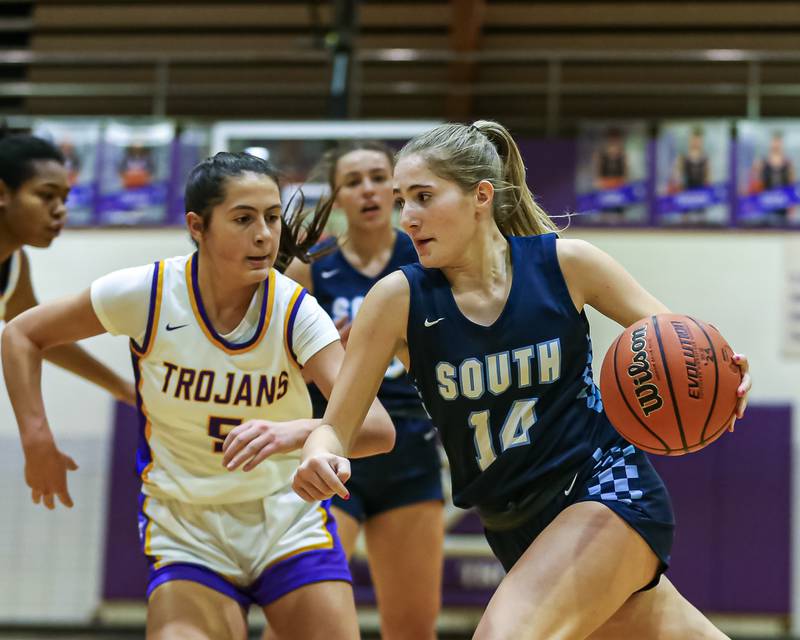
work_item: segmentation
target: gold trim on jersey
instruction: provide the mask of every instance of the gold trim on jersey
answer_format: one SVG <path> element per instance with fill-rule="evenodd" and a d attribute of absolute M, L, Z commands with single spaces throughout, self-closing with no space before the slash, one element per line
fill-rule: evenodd
<path fill-rule="evenodd" d="M 327 511 L 321 506 L 316 509 L 322 514 L 322 528 L 327 539 L 326 542 L 320 543 L 299 548 L 280 556 L 274 560 L 266 567 L 264 571 L 287 559 L 303 553 L 309 551 L 321 549 L 329 549 L 334 547 L 334 543 L 332 535 L 326 526 L 329 518 Z"/>

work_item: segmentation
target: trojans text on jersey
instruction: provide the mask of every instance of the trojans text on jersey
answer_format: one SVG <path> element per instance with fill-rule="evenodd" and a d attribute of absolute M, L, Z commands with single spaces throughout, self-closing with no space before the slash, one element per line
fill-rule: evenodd
<path fill-rule="evenodd" d="M 289 376 L 288 371 L 282 371 L 277 375 L 253 374 L 242 372 L 217 372 L 213 370 L 189 368 L 164 361 L 164 378 L 161 391 L 176 398 L 196 402 L 212 402 L 216 404 L 254 406 L 258 407 L 271 404 L 285 396 L 288 390 Z"/>

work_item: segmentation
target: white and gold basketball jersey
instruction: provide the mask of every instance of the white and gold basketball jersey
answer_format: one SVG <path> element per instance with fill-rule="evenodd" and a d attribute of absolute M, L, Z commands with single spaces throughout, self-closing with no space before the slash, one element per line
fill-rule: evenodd
<path fill-rule="evenodd" d="M 7 303 L 13 295 L 17 285 L 21 271 L 22 257 L 21 251 L 19 250 L 11 254 L 11 255 L 4 264 L 0 265 L 0 321 L 5 320 L 6 307 Z"/>
<path fill-rule="evenodd" d="M 254 302 L 260 306 L 257 323 L 247 340 L 233 345 L 215 331 L 207 316 L 198 286 L 197 269 L 198 258 L 197 254 L 159 261 L 153 273 L 147 328 L 141 343 L 130 340 L 143 429 L 137 455 L 137 468 L 142 477 L 144 494 L 165 496 L 196 504 L 218 504 L 248 501 L 269 495 L 288 484 L 300 459 L 300 451 L 274 455 L 249 472 L 226 470 L 222 464 L 222 444 L 230 429 L 249 419 L 285 421 L 312 417 L 310 398 L 293 349 L 293 334 L 297 313 L 307 293 L 300 285 L 271 269 Z M 314 323 L 316 351 L 339 338 L 332 323 L 321 310 L 320 321 Z"/>

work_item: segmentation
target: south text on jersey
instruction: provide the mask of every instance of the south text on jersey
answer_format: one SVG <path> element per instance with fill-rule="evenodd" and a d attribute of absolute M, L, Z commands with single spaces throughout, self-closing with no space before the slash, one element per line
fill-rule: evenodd
<path fill-rule="evenodd" d="M 488 392 L 496 396 L 501 394 L 514 385 L 518 388 L 528 387 L 534 384 L 552 384 L 560 378 L 561 360 L 560 342 L 558 338 L 531 345 L 487 355 L 469 357 L 456 364 L 445 361 L 438 362 L 435 368 L 439 394 L 444 400 L 453 400 L 462 397 L 472 400 L 480 399 Z"/>

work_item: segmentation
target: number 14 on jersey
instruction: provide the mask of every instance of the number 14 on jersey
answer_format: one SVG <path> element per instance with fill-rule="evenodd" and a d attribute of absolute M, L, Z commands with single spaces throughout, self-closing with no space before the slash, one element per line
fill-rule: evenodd
<path fill-rule="evenodd" d="M 531 398 L 514 401 L 500 430 L 499 436 L 501 453 L 510 448 L 527 445 L 531 442 L 529 431 L 536 421 L 535 406 L 539 398 Z M 469 425 L 475 432 L 476 458 L 481 471 L 487 469 L 497 457 L 492 440 L 490 410 L 471 412 L 468 418 Z"/>

